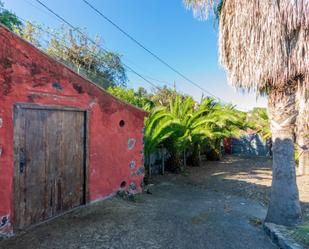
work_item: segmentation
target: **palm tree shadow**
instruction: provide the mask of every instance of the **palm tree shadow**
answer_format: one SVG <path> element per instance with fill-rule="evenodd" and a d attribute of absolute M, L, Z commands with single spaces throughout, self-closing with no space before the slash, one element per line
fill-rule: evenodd
<path fill-rule="evenodd" d="M 192 184 L 209 190 L 226 193 L 231 195 L 235 195 L 254 200 L 267 207 L 269 203 L 270 197 L 272 174 L 272 162 L 271 158 L 259 157 L 226 156 L 221 162 L 215 161 L 217 162 L 204 161 L 200 167 L 189 168 L 189 176 L 183 177 L 182 181 L 184 181 L 188 184 Z M 309 176 L 304 176 L 297 179 L 300 193 L 303 217 L 306 222 L 309 222 L 309 191 L 308 187 L 309 181 Z"/>

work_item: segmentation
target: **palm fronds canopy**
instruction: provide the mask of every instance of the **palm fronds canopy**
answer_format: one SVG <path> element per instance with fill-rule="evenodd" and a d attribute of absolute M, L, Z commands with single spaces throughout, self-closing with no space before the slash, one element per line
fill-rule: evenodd
<path fill-rule="evenodd" d="M 183 0 L 189 9 L 193 9 L 195 16 L 203 19 L 208 17 L 209 11 L 219 5 L 221 6 L 220 19 L 219 45 L 220 53 L 220 63 L 224 66 L 228 73 L 229 82 L 238 88 L 260 91 L 270 86 L 280 87 L 290 83 L 291 80 L 297 79 L 301 79 L 307 84 L 305 88 L 309 89 L 309 0 L 224 0 L 222 6 L 222 0 Z"/>

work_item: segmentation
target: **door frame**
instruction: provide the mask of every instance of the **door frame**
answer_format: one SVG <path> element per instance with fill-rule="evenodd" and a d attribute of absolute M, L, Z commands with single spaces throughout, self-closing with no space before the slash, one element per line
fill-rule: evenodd
<path fill-rule="evenodd" d="M 28 103 L 17 103 L 13 105 L 13 111 L 12 115 L 13 119 L 13 170 L 12 198 L 12 204 L 13 224 L 12 224 L 14 233 L 19 231 L 16 225 L 15 218 L 15 211 L 16 213 L 15 205 L 17 201 L 17 195 L 15 189 L 17 184 L 15 175 L 19 170 L 19 154 L 16 148 L 16 143 L 15 145 L 16 137 L 16 126 L 15 124 L 18 110 L 22 109 L 39 110 L 63 111 L 82 112 L 84 115 L 84 146 L 83 150 L 84 154 L 83 161 L 83 203 L 78 207 L 86 205 L 90 201 L 89 191 L 89 156 L 89 123 L 90 111 L 87 109 L 69 106 L 37 104 Z M 32 227 L 47 221 L 65 214 L 75 209 L 74 207 L 72 210 L 69 210 L 60 214 L 38 223 L 39 224 L 33 224 L 29 227 Z"/>

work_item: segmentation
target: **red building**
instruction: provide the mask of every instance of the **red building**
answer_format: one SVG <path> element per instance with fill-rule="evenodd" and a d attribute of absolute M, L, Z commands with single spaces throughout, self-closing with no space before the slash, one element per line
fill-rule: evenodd
<path fill-rule="evenodd" d="M 106 198 L 114 194 L 120 189 L 125 189 L 133 193 L 141 191 L 141 185 L 144 177 L 143 158 L 143 134 L 144 118 L 147 113 L 115 98 L 91 82 L 83 78 L 6 29 L 0 25 L 0 233 L 12 233 L 60 214 L 75 207 Z"/>

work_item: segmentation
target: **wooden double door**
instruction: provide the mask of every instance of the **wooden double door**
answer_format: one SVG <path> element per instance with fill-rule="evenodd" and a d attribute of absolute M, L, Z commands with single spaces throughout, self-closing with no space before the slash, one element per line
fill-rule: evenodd
<path fill-rule="evenodd" d="M 86 112 L 72 109 L 61 109 L 54 107 L 49 107 L 33 105 L 16 105 L 14 109 L 14 152 L 15 156 L 14 167 L 14 230 L 16 231 L 37 223 L 41 222 L 85 203 L 86 153 Z"/>

